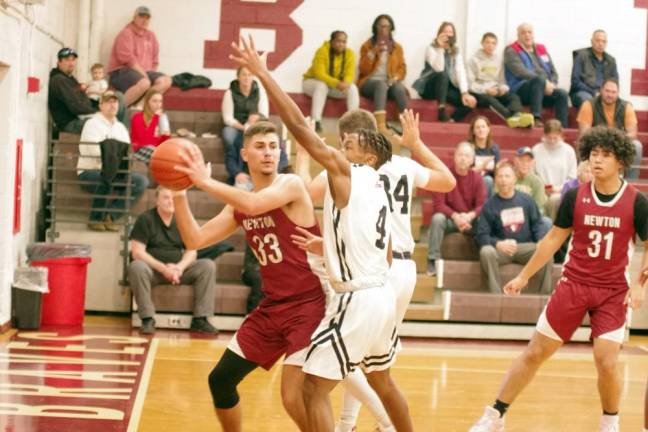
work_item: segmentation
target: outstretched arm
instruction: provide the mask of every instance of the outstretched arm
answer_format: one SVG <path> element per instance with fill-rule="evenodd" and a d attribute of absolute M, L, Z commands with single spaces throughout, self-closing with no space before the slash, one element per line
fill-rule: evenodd
<path fill-rule="evenodd" d="M 188 148 L 180 150 L 180 156 L 186 165 L 175 166 L 176 170 L 187 174 L 197 187 L 245 214 L 253 216 L 267 212 L 274 209 L 282 207 L 300 198 L 305 189 L 303 183 L 296 175 L 284 175 L 269 186 L 258 192 L 245 191 L 215 180 L 211 178 L 209 167 L 205 164 L 202 153 L 197 146 L 193 145 Z"/>
<path fill-rule="evenodd" d="M 504 293 L 508 295 L 519 295 L 523 287 L 527 285 L 529 279 L 543 266 L 549 261 L 565 241 L 573 230 L 570 228 L 560 228 L 554 225 L 544 238 L 539 242 L 536 250 L 531 258 L 524 267 L 518 276 L 505 285 L 503 289 Z"/>
<path fill-rule="evenodd" d="M 277 109 L 281 118 L 291 133 L 310 155 L 324 167 L 332 178 L 340 177 L 350 177 L 350 166 L 344 155 L 338 150 L 327 145 L 309 126 L 301 111 L 287 93 L 282 90 L 270 74 L 263 60 L 256 51 L 252 37 L 248 42 L 241 40 L 241 49 L 233 42 L 232 47 L 235 53 L 229 57 L 240 66 L 244 66 L 257 76 L 265 88 L 270 100 Z"/>
<path fill-rule="evenodd" d="M 448 168 L 423 142 L 420 137 L 419 120 L 419 114 L 407 109 L 400 116 L 401 125 L 403 126 L 403 134 L 401 140 L 402 144 L 411 150 L 412 157 L 417 160 L 424 166 L 429 169 L 429 179 L 427 184 L 422 188 L 434 192 L 450 192 L 456 185 L 456 180 Z"/>

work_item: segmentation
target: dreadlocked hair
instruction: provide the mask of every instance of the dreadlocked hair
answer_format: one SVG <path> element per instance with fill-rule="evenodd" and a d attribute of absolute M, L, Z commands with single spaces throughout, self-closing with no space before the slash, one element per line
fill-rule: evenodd
<path fill-rule="evenodd" d="M 622 131 L 618 129 L 601 126 L 597 126 L 588 130 L 579 140 L 578 146 L 581 160 L 588 160 L 593 149 L 598 148 L 611 153 L 622 163 L 625 168 L 629 168 L 633 162 L 635 154 L 635 149 L 631 139 Z"/>
<path fill-rule="evenodd" d="M 357 131 L 358 135 L 358 140 L 360 147 L 373 153 L 377 158 L 377 162 L 374 168 L 378 169 L 386 162 L 391 160 L 392 154 L 392 148 L 391 143 L 384 135 L 379 132 L 367 129 L 360 129 Z"/>

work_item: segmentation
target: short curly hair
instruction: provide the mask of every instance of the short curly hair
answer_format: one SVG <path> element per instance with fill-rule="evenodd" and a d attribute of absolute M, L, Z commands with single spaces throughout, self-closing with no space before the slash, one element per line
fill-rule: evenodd
<path fill-rule="evenodd" d="M 625 168 L 629 168 L 632 164 L 635 156 L 635 149 L 632 140 L 622 130 L 602 126 L 598 126 L 590 129 L 581 136 L 578 146 L 581 160 L 589 160 L 590 154 L 594 148 L 599 148 L 605 151 L 612 153 L 616 158 Z"/>
<path fill-rule="evenodd" d="M 358 141 L 361 148 L 374 154 L 377 158 L 377 162 L 375 168 L 376 170 L 382 166 L 386 162 L 391 160 L 392 154 L 392 149 L 391 142 L 384 135 L 379 132 L 368 129 L 357 129 L 358 137 Z"/>

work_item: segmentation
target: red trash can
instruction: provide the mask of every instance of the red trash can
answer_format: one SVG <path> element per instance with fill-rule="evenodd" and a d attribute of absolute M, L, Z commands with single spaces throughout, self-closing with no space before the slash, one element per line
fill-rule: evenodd
<path fill-rule="evenodd" d="M 83 324 L 87 267 L 91 257 L 69 257 L 64 258 L 47 259 L 40 261 L 31 261 L 30 266 L 48 267 L 48 283 L 49 293 L 43 294 L 41 325 L 67 325 L 74 326 Z"/>

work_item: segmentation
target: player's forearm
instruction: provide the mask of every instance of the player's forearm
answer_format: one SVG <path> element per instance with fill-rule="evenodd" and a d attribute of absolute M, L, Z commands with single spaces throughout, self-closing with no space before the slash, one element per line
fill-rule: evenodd
<path fill-rule="evenodd" d="M 288 129 L 295 138 L 312 157 L 328 169 L 327 165 L 331 165 L 330 150 L 326 144 L 320 139 L 315 132 L 311 130 L 299 108 L 290 97 L 287 93 L 283 91 L 272 77 L 269 72 L 265 71 L 257 76 L 266 90 L 269 99 L 276 108 L 282 120 Z"/>
<path fill-rule="evenodd" d="M 198 249 L 200 242 L 200 227 L 193 216 L 190 210 L 186 194 L 178 194 L 173 196 L 174 202 L 176 223 L 185 247 L 192 249 Z"/>
<path fill-rule="evenodd" d="M 456 181 L 450 170 L 448 168 L 420 139 L 417 144 L 412 149 L 412 156 L 419 161 L 424 166 L 431 170 L 434 177 L 434 190 L 443 193 L 453 190 L 456 185 Z"/>
<path fill-rule="evenodd" d="M 297 150 L 296 154 L 295 165 L 295 174 L 303 180 L 306 185 L 310 184 L 312 180 L 310 173 L 310 159 L 307 153 L 303 151 Z M 295 144 L 299 146 L 301 144 L 297 143 Z"/>
<path fill-rule="evenodd" d="M 551 235 L 551 231 L 539 242 L 538 242 L 536 250 L 531 258 L 521 271 L 519 277 L 528 280 L 551 259 L 562 244 L 561 240 Z"/>
<path fill-rule="evenodd" d="M 260 208 L 258 195 L 223 183 L 209 178 L 207 181 L 197 186 L 211 196 L 231 206 L 241 212 L 245 214 L 253 216 L 264 211 L 257 210 Z"/>

